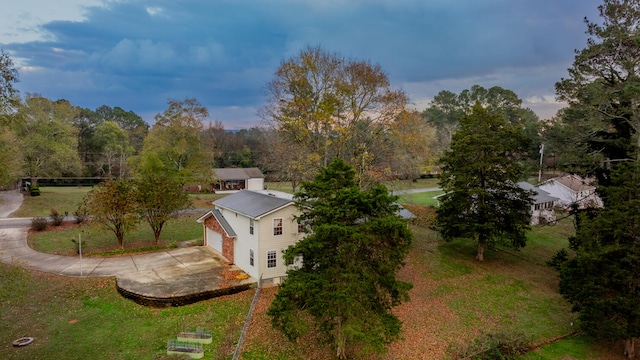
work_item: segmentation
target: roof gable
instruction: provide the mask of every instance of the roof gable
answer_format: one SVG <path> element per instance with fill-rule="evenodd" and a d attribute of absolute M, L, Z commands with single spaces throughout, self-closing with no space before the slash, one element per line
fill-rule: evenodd
<path fill-rule="evenodd" d="M 227 221 L 219 210 L 215 209 L 210 211 L 209 211 L 196 220 L 198 223 L 202 223 L 208 218 L 212 216 L 216 219 L 222 228 L 229 237 L 237 237 L 237 235 L 231 226 Z"/>
<path fill-rule="evenodd" d="M 556 182 L 568 188 L 575 192 L 590 190 L 594 190 L 595 187 L 579 176 L 574 174 L 569 174 L 550 179 L 544 182 L 543 184 L 547 183 L 552 184 Z"/>
<path fill-rule="evenodd" d="M 247 190 L 242 190 L 238 192 L 227 196 L 213 202 L 215 206 L 230 210 L 247 216 L 255 219 L 287 206 L 295 204 L 292 200 Z"/>

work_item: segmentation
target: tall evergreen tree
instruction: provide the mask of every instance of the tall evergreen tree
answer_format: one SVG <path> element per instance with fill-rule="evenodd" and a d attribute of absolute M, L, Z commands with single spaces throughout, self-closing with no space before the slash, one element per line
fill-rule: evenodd
<path fill-rule="evenodd" d="M 298 220 L 310 227 L 310 233 L 301 241 L 287 249 L 284 254 L 285 261 L 292 263 L 298 259 L 303 260 L 288 271 L 286 280 L 281 284 L 268 312 L 272 319 L 273 326 L 279 329 L 291 340 L 303 335 L 310 327 L 315 328 L 322 337 L 334 347 L 338 358 L 344 358 L 349 350 L 356 346 L 361 350 L 373 352 L 383 352 L 386 344 L 398 338 L 401 330 L 401 322 L 390 310 L 407 299 L 411 284 L 396 280 L 396 273 L 402 266 L 411 243 L 412 235 L 406 224 L 397 214 L 398 206 L 394 205 L 395 197 L 390 195 L 384 186 L 379 185 L 365 191 L 359 189 L 353 168 L 337 158 L 319 173 L 312 182 L 302 182 L 301 191 L 296 194 L 302 214 Z"/>
<path fill-rule="evenodd" d="M 604 0 L 599 9 L 601 24 L 584 19 L 589 37 L 586 48 L 576 52 L 573 65 L 569 70 L 569 76 L 556 84 L 556 91 L 559 99 L 568 102 L 570 106 L 563 114 L 563 120 L 583 129 L 567 144 L 575 143 L 588 145 L 589 152 L 583 155 L 583 159 L 589 161 L 589 166 L 596 173 L 601 184 L 606 184 L 610 167 L 599 165 L 626 159 L 639 159 L 640 139 L 637 135 L 640 130 L 640 65 L 640 0 Z"/>
<path fill-rule="evenodd" d="M 640 175 L 640 165 L 634 161 L 618 165 L 612 174 L 611 185 L 603 190 L 610 202 L 608 206 L 598 212 L 595 218 L 582 220 L 572 243 L 577 255 L 560 266 L 560 292 L 573 306 L 572 310 L 579 313 L 581 329 L 597 338 L 609 340 L 625 340 L 625 353 L 631 360 L 635 355 L 635 347 L 634 338 L 640 337 L 640 262 Z"/>
<path fill-rule="evenodd" d="M 491 112 L 483 107 L 480 103 L 476 103 L 469 115 L 463 116 L 460 120 L 460 128 L 453 136 L 450 150 L 441 158 L 442 174 L 440 184 L 445 192 L 437 212 L 438 228 L 446 241 L 461 237 L 475 239 L 478 244 L 476 260 L 483 261 L 485 246 L 503 243 L 516 248 L 523 247 L 526 241 L 525 232 L 529 227 L 531 194 L 519 187 L 517 183 L 524 174 L 523 161 L 526 157 L 528 142 L 527 138 L 520 127 L 509 124 L 501 114 Z"/>

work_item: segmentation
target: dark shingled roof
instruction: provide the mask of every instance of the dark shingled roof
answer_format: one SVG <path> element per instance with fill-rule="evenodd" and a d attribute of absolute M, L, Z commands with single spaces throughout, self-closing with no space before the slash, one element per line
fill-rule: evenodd
<path fill-rule="evenodd" d="M 211 212 L 221 226 L 229 237 L 237 237 L 236 233 L 227 221 L 219 210 L 215 209 Z"/>
<path fill-rule="evenodd" d="M 216 168 L 212 170 L 214 170 L 216 178 L 219 180 L 244 180 L 252 178 L 265 178 L 261 171 L 257 168 Z"/>
<path fill-rule="evenodd" d="M 247 216 L 255 219 L 294 202 L 291 200 L 247 190 L 243 190 L 233 194 L 229 195 L 214 202 L 215 206 L 227 209 Z"/>

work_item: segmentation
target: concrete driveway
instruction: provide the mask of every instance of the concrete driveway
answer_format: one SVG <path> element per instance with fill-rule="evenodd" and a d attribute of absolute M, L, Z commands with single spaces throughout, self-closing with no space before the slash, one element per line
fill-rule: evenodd
<path fill-rule="evenodd" d="M 232 275 L 242 274 L 241 270 L 233 265 L 227 264 L 220 254 L 208 247 L 198 246 L 146 253 L 111 257 L 95 257 L 63 256 L 40 253 L 30 248 L 27 243 L 27 235 L 31 220 L 27 219 L 4 218 L 0 220 L 0 262 L 10 264 L 33 270 L 71 277 L 102 277 L 115 276 L 118 289 L 122 294 L 142 303 L 154 305 L 180 305 L 220 295 L 241 291 L 255 285 L 255 279 L 238 279 Z M 16 209 L 6 209 L 8 203 L 4 201 L 0 208 L 0 215 L 6 216 L 20 207 L 21 199 L 15 208 L 16 195 L 10 194 L 14 200 L 9 204 Z M 4 200 L 7 192 L 1 192 L 0 197 Z"/>

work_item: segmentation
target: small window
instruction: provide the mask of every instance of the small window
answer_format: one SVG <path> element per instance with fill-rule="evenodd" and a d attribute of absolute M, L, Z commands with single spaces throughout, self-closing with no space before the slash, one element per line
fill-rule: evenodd
<path fill-rule="evenodd" d="M 297 228 L 298 233 L 306 233 L 306 225 L 303 223 L 298 221 Z"/>
<path fill-rule="evenodd" d="M 273 220 L 273 235 L 282 235 L 283 233 L 283 220 L 280 218 Z"/>
<path fill-rule="evenodd" d="M 254 253 L 253 249 L 250 249 L 249 254 L 249 258 L 250 266 L 254 266 Z"/>
<path fill-rule="evenodd" d="M 272 268 L 276 267 L 277 263 L 277 252 L 275 251 L 268 251 L 267 254 L 267 268 Z"/>
<path fill-rule="evenodd" d="M 254 233 L 254 221 L 255 220 L 251 219 L 249 221 L 249 232 L 252 236 Z"/>

